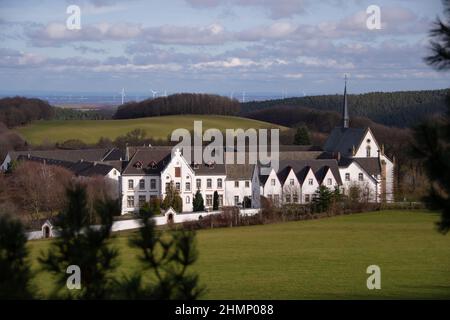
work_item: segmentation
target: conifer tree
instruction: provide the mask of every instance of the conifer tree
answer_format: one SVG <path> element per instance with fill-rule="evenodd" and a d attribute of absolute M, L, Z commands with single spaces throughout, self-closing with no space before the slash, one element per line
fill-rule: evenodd
<path fill-rule="evenodd" d="M 26 259 L 28 254 L 26 244 L 27 240 L 24 229 L 20 221 L 13 219 L 10 215 L 2 214 L 0 216 L 0 300 L 9 299 L 30 299 L 32 296 L 29 285 L 31 274 L 29 265 Z"/>
<path fill-rule="evenodd" d="M 219 196 L 217 191 L 215 191 L 213 195 L 213 210 L 216 211 L 219 209 Z"/>
<path fill-rule="evenodd" d="M 198 189 L 194 197 L 193 204 L 193 211 L 196 212 L 201 212 L 205 210 L 203 197 L 199 190 Z"/>
<path fill-rule="evenodd" d="M 95 210 L 99 217 L 101 223 L 98 228 L 93 228 L 89 223 L 90 214 L 87 204 L 87 197 L 85 188 L 81 184 L 76 184 L 67 188 L 67 204 L 55 225 L 59 236 L 53 241 L 51 247 L 46 254 L 42 255 L 39 260 L 44 270 L 51 272 L 56 277 L 57 285 L 52 295 L 57 298 L 104 299 L 110 298 L 114 281 L 111 276 L 117 265 L 116 260 L 119 251 L 110 247 L 111 229 L 113 221 L 113 215 L 120 209 L 117 201 L 113 200 L 97 201 L 95 205 Z M 69 290 L 66 285 L 68 277 L 67 268 L 72 265 L 79 266 L 81 273 L 81 290 Z"/>
<path fill-rule="evenodd" d="M 199 278 L 197 274 L 189 271 L 190 266 L 197 260 L 198 255 L 195 243 L 195 234 L 193 231 L 177 230 L 166 231 L 166 233 L 157 231 L 155 227 L 155 222 L 152 218 L 157 212 L 156 206 L 146 204 L 140 211 L 142 218 L 143 227 L 140 228 L 136 236 L 130 240 L 130 245 L 137 248 L 141 251 L 140 259 L 143 265 L 143 271 L 132 276 L 126 277 L 122 281 L 118 283 L 116 293 L 118 298 L 134 299 L 181 300 L 190 300 L 197 299 L 202 293 L 204 289 L 199 284 Z"/>
<path fill-rule="evenodd" d="M 415 128 L 414 136 L 415 140 L 413 146 L 413 154 L 423 161 L 425 170 L 431 183 L 430 191 L 424 200 L 431 209 L 437 210 L 441 211 L 441 219 L 438 225 L 438 230 L 445 234 L 450 230 L 450 125 L 450 96 L 447 94 L 447 113 L 440 121 L 428 122 L 423 123 Z M 450 69 L 450 0 L 443 0 L 445 11 L 445 20 L 438 19 L 430 33 L 432 40 L 430 41 L 431 49 L 431 55 L 425 58 L 426 62 L 437 69 L 447 73 Z"/>

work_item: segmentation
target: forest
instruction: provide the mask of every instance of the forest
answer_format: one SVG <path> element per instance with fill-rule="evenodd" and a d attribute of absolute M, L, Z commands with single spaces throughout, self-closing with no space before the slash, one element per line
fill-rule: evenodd
<path fill-rule="evenodd" d="M 425 118 L 438 114 L 442 114 L 445 110 L 445 97 L 450 89 L 444 89 L 442 90 L 410 91 L 398 92 L 376 92 L 361 94 L 352 94 L 348 95 L 348 102 L 349 112 L 351 116 L 360 117 L 366 117 L 374 121 L 385 125 L 403 128 L 410 127 L 420 122 Z M 279 123 L 280 112 L 287 109 L 278 109 L 282 107 L 290 107 L 291 112 L 296 108 L 300 109 L 303 108 L 315 110 L 321 110 L 341 112 L 343 100 L 343 95 L 321 95 L 319 96 L 298 97 L 279 100 L 271 100 L 256 102 L 255 101 L 242 104 L 241 109 L 241 115 L 255 119 L 261 120 L 255 112 L 263 110 L 270 110 L 274 117 L 273 121 L 267 118 L 268 113 L 260 113 L 265 116 L 264 121 Z M 301 119 L 291 120 L 299 122 Z"/>
<path fill-rule="evenodd" d="M 48 120 L 53 118 L 55 111 L 53 107 L 48 102 L 38 99 L 21 97 L 15 96 L 17 97 L 9 97 L 0 99 L 0 123 L 4 123 L 7 127 L 11 128 L 29 123 L 35 120 L 39 120 L 43 119 Z"/>
<path fill-rule="evenodd" d="M 168 115 L 191 114 L 222 115 L 237 115 L 240 110 L 240 103 L 236 100 L 232 100 L 226 97 L 217 95 L 181 93 L 168 96 L 169 97 L 161 97 L 154 99 L 149 99 L 139 102 L 130 102 L 123 105 L 118 108 L 114 116 L 115 119 L 128 119 L 146 117 L 154 117 Z"/>

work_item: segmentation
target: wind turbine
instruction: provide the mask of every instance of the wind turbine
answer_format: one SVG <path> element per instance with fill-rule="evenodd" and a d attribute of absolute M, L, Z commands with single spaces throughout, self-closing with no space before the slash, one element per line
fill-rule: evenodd
<path fill-rule="evenodd" d="M 154 89 L 149 90 L 152 92 L 153 98 L 154 100 L 158 92 L 153 90 Z"/>
<path fill-rule="evenodd" d="M 245 103 L 245 97 L 246 95 L 245 90 L 242 94 L 242 103 Z"/>
<path fill-rule="evenodd" d="M 122 106 L 124 103 L 125 94 L 125 90 L 126 89 L 122 88 L 121 97 L 121 102 Z"/>
<path fill-rule="evenodd" d="M 231 92 L 230 96 L 230 100 L 234 100 L 233 99 L 234 92 Z"/>

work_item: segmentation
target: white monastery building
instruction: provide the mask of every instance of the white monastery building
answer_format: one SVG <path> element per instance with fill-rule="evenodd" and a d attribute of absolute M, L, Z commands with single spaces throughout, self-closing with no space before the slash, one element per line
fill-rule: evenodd
<path fill-rule="evenodd" d="M 275 205 L 290 204 L 307 204 L 312 201 L 319 186 L 325 186 L 331 190 L 338 189 L 346 195 L 351 186 L 358 186 L 365 200 L 371 202 L 394 201 L 394 162 L 385 154 L 383 145 L 379 144 L 370 128 L 351 128 L 348 112 L 346 85 L 345 86 L 341 126 L 333 129 L 322 149 L 306 146 L 280 146 L 278 170 L 263 170 L 269 175 L 263 175 L 259 164 L 188 163 L 180 151 L 167 146 L 128 147 L 123 151 L 116 149 L 31 151 L 9 152 L 0 166 L 0 170 L 6 171 L 13 161 L 37 161 L 44 164 L 64 166 L 79 176 L 88 176 L 100 175 L 114 182 L 121 202 L 123 214 L 137 212 L 142 205 L 154 198 L 164 199 L 167 188 L 172 182 L 182 198 L 182 212 L 193 212 L 193 199 L 198 189 L 202 195 L 206 210 L 212 210 L 214 193 L 218 193 L 219 207 L 228 206 L 259 208 L 262 195 Z"/>

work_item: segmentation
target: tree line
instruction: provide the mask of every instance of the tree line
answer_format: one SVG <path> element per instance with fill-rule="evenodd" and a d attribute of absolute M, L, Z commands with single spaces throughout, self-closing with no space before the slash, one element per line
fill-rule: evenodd
<path fill-rule="evenodd" d="M 418 123 L 427 117 L 437 114 L 441 114 L 445 112 L 445 97 L 450 90 L 444 89 L 442 90 L 408 91 L 400 92 L 376 92 L 361 94 L 352 94 L 348 95 L 348 105 L 350 114 L 357 117 L 366 117 L 374 121 L 388 126 L 405 127 L 410 127 Z M 275 113 L 282 106 L 286 106 L 292 109 L 307 109 L 342 112 L 343 95 L 321 95 L 317 96 L 299 97 L 283 99 L 262 101 L 255 101 L 246 103 L 241 106 L 241 114 L 247 117 L 257 111 L 268 109 Z"/>
<path fill-rule="evenodd" d="M 31 98 L 33 99 L 15 96 L 17 97 L 9 97 L 0 99 L 0 121 L 10 128 L 27 124 L 35 120 L 51 120 L 55 113 L 54 108 L 47 102 L 39 99 Z"/>
<path fill-rule="evenodd" d="M 240 103 L 236 100 L 232 100 L 223 96 L 207 94 L 200 94 L 183 93 L 167 96 L 169 97 L 161 97 L 154 99 L 149 99 L 138 102 L 129 102 L 119 107 L 114 115 L 114 119 L 128 119 L 146 117 L 153 117 L 169 115 L 192 114 L 231 115 L 237 115 L 240 110 Z"/>

